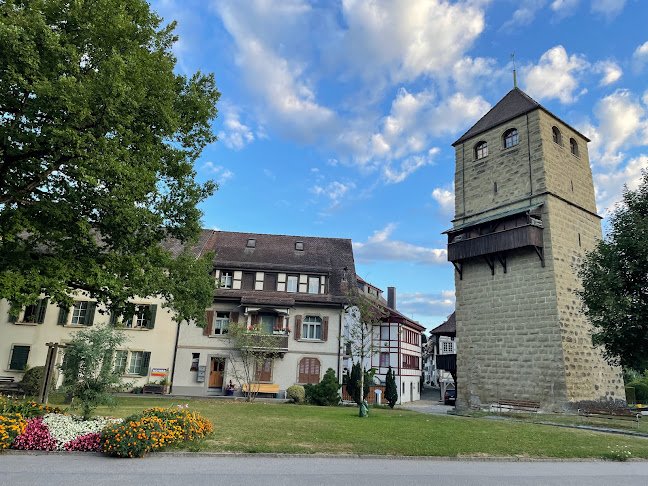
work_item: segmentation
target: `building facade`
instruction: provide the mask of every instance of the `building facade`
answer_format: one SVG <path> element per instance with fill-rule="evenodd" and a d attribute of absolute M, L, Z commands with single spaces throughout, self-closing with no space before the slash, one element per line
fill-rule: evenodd
<path fill-rule="evenodd" d="M 581 285 L 576 272 L 585 251 L 593 249 L 601 234 L 600 218 L 597 214 L 586 137 L 548 111 L 516 87 L 510 92 L 455 143 L 455 219 L 448 233 L 448 259 L 455 265 L 457 353 L 457 408 L 481 408 L 504 397 L 539 401 L 544 410 L 562 410 L 579 401 L 625 399 L 620 369 L 609 366 L 592 344 L 589 323 L 581 311 L 574 291 Z"/>

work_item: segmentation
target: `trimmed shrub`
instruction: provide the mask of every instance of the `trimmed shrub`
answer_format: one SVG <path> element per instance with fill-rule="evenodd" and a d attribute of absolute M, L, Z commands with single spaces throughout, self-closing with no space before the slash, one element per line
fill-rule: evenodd
<path fill-rule="evenodd" d="M 634 381 L 626 385 L 634 388 L 635 392 L 635 398 L 638 403 L 648 403 L 648 383 L 645 381 Z"/>
<path fill-rule="evenodd" d="M 391 367 L 389 367 L 386 377 L 385 399 L 388 403 L 390 408 L 394 407 L 398 400 L 398 389 L 395 378 L 395 374 Z"/>
<path fill-rule="evenodd" d="M 40 393 L 40 389 L 42 381 L 44 374 L 44 366 L 37 366 L 29 369 L 24 373 L 22 380 L 19 384 L 20 388 L 26 395 L 31 396 L 36 396 Z"/>
<path fill-rule="evenodd" d="M 292 385 L 286 390 L 286 394 L 287 398 L 291 400 L 294 403 L 303 403 L 305 398 L 305 390 L 303 386 L 299 385 Z"/>
<path fill-rule="evenodd" d="M 331 367 L 326 372 L 321 382 L 317 384 L 307 384 L 305 387 L 305 394 L 308 402 L 316 405 L 327 406 L 338 405 L 340 401 L 339 389 L 341 385 L 338 382 L 335 372 Z"/>

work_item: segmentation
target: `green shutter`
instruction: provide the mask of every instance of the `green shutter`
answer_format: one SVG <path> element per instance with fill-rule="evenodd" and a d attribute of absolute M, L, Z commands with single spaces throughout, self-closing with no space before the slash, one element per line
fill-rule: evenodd
<path fill-rule="evenodd" d="M 39 324 L 43 324 L 44 322 L 45 317 L 48 305 L 48 298 L 44 298 L 44 299 L 39 300 L 38 305 L 37 303 L 35 314 L 36 318 L 36 322 Z"/>
<path fill-rule="evenodd" d="M 149 329 L 153 329 L 155 325 L 156 316 L 157 310 L 157 305 L 154 304 L 149 306 L 149 316 L 147 320 L 147 328 Z"/>
<path fill-rule="evenodd" d="M 8 322 L 13 323 L 17 322 L 18 320 L 18 316 L 14 316 L 10 315 L 9 316 Z M 12 305 L 14 304 L 10 305 L 10 311 L 16 306 Z"/>
<path fill-rule="evenodd" d="M 14 345 L 10 365 L 10 369 L 15 370 L 21 370 L 25 369 L 27 365 L 30 348 L 29 346 Z"/>
<path fill-rule="evenodd" d="M 118 320 L 118 316 L 115 312 L 111 312 L 109 320 L 109 325 L 113 327 L 117 327 Z"/>
<path fill-rule="evenodd" d="M 57 325 L 66 325 L 68 321 L 68 318 L 70 310 L 68 307 L 60 307 L 59 310 L 59 315 Z"/>
<path fill-rule="evenodd" d="M 140 371 L 140 376 L 148 376 L 151 352 L 144 352 L 143 354 L 143 358 L 142 365 Z"/>
<path fill-rule="evenodd" d="M 86 313 L 85 320 L 84 324 L 87 326 L 92 326 L 94 322 L 96 307 L 96 302 L 88 302 L 88 305 Z"/>

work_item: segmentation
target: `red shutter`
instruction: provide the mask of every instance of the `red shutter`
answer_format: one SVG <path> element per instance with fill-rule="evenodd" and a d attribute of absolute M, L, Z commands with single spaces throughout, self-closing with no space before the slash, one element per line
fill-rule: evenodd
<path fill-rule="evenodd" d="M 239 313 L 237 312 L 231 312 L 230 315 L 230 322 L 237 323 L 239 318 Z"/>
<path fill-rule="evenodd" d="M 277 315 L 277 327 L 282 328 L 283 326 L 284 320 L 284 316 L 279 315 L 278 317 Z"/>
<path fill-rule="evenodd" d="M 302 315 L 296 315 L 295 318 L 295 323 L 294 336 L 295 340 L 297 340 L 301 339 Z"/>
<path fill-rule="evenodd" d="M 210 310 L 212 309 L 206 311 L 206 320 L 207 324 L 205 328 L 203 330 L 203 335 L 208 336 L 212 334 L 213 332 L 214 310 Z"/>
<path fill-rule="evenodd" d="M 308 358 L 303 358 L 299 363 L 299 373 L 298 382 L 300 383 L 304 383 L 306 382 L 305 371 L 305 362 Z"/>
<path fill-rule="evenodd" d="M 329 319 L 327 316 L 322 318 L 323 322 L 322 323 L 322 339 L 323 341 L 327 341 L 328 337 L 328 327 Z"/>
<path fill-rule="evenodd" d="M 298 383 L 310 383 L 315 384 L 320 381 L 320 371 L 321 367 L 320 362 L 317 358 L 303 358 L 299 363 L 299 372 Z"/>
<path fill-rule="evenodd" d="M 257 314 L 255 314 L 251 316 L 251 323 L 252 327 L 254 327 L 258 326 L 259 320 L 259 315 Z"/>
<path fill-rule="evenodd" d="M 314 358 L 313 359 L 312 365 L 311 367 L 311 371 L 313 380 L 312 383 L 319 383 L 320 371 L 320 363 L 318 359 Z"/>

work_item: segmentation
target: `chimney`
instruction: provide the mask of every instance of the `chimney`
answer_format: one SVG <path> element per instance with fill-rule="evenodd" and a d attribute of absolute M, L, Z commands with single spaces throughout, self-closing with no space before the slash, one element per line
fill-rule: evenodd
<path fill-rule="evenodd" d="M 387 288 L 388 292 L 387 303 L 388 307 L 395 310 L 396 308 L 396 288 L 394 287 L 389 287 Z"/>

